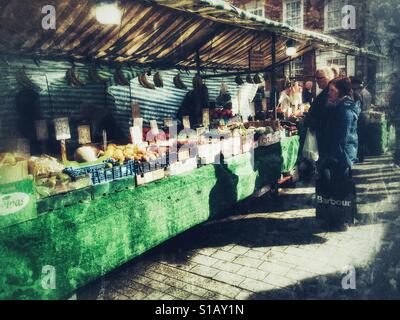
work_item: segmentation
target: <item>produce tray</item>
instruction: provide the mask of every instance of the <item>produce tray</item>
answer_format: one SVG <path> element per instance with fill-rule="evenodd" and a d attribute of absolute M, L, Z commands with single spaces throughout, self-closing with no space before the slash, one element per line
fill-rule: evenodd
<path fill-rule="evenodd" d="M 106 160 L 106 161 L 100 164 L 76 168 L 69 167 L 64 169 L 64 172 L 74 178 L 78 177 L 85 174 L 90 174 L 91 180 L 93 185 L 95 185 L 115 180 L 126 177 L 133 176 L 135 175 L 136 169 L 135 161 L 130 160 L 125 163 L 121 165 L 117 165 L 110 160 Z M 109 167 L 109 163 L 111 163 L 113 167 Z"/>
<path fill-rule="evenodd" d="M 135 170 L 138 175 L 142 175 L 146 173 L 166 168 L 168 164 L 168 158 L 166 155 L 162 155 L 164 156 L 161 156 L 155 160 L 150 160 L 146 162 L 135 161 Z"/>

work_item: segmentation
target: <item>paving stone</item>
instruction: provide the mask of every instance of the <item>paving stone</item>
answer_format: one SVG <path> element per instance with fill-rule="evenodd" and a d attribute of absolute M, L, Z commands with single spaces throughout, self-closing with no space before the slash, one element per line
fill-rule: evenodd
<path fill-rule="evenodd" d="M 242 255 L 249 251 L 250 249 L 246 247 L 239 246 L 235 246 L 233 247 L 228 251 L 234 254 L 241 255 Z"/>
<path fill-rule="evenodd" d="M 275 286 L 268 283 L 256 280 L 250 279 L 245 279 L 239 286 L 239 287 L 253 292 L 268 291 L 276 288 Z"/>
<path fill-rule="evenodd" d="M 262 259 L 264 257 L 265 253 L 263 252 L 258 251 L 254 250 L 250 250 L 243 254 L 243 256 L 244 256 L 257 259 Z"/>
<path fill-rule="evenodd" d="M 165 293 L 170 295 L 176 298 L 183 299 L 187 299 L 191 294 L 189 292 L 182 290 L 181 290 L 177 288 L 171 287 L 164 291 Z"/>
<path fill-rule="evenodd" d="M 251 297 L 253 293 L 251 291 L 243 290 L 234 298 L 237 300 L 247 300 Z"/>
<path fill-rule="evenodd" d="M 248 278 L 261 281 L 261 280 L 265 279 L 268 274 L 269 273 L 262 270 L 246 267 L 242 267 L 237 273 Z"/>
<path fill-rule="evenodd" d="M 280 263 L 279 262 L 275 263 L 267 262 L 265 262 L 259 266 L 259 269 L 266 272 L 270 273 L 272 272 L 275 274 L 284 275 L 292 268 L 286 264 Z"/>
<path fill-rule="evenodd" d="M 240 270 L 243 266 L 238 264 L 224 261 L 217 261 L 213 266 L 213 267 L 223 271 L 232 272 L 236 272 Z"/>
<path fill-rule="evenodd" d="M 192 272 L 199 275 L 206 277 L 214 277 L 220 270 L 213 268 L 201 265 L 195 267 L 190 271 Z"/>
<path fill-rule="evenodd" d="M 216 274 L 213 278 L 213 279 L 229 284 L 236 286 L 237 286 L 246 278 L 240 275 L 224 271 L 220 271 L 220 272 Z"/>
<path fill-rule="evenodd" d="M 198 254 L 191 258 L 191 262 L 192 261 L 201 265 L 206 266 L 211 266 L 217 262 L 218 260 L 212 257 L 207 256 L 200 254 Z"/>
<path fill-rule="evenodd" d="M 263 280 L 267 283 L 277 287 L 285 287 L 294 284 L 294 281 L 284 276 L 278 275 L 280 274 L 271 273 Z"/>
<path fill-rule="evenodd" d="M 241 265 L 251 267 L 256 268 L 262 264 L 263 262 L 262 260 L 246 257 L 241 256 L 241 257 L 236 258 L 233 262 Z"/>
<path fill-rule="evenodd" d="M 217 250 L 212 256 L 212 257 L 217 259 L 226 261 L 230 262 L 234 260 L 238 257 L 238 255 L 233 253 L 221 250 Z"/>

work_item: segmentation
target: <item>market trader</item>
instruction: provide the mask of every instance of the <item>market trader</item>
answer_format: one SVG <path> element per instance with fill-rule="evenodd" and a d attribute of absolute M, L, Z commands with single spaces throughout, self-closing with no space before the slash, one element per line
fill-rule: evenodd
<path fill-rule="evenodd" d="M 324 152 L 323 137 L 323 132 L 329 118 L 328 113 L 328 105 L 329 83 L 333 80 L 335 76 L 332 68 L 327 67 L 317 70 L 316 75 L 316 80 L 319 87 L 322 91 L 314 100 L 304 121 L 304 125 L 316 134 L 318 149 L 321 158 Z"/>

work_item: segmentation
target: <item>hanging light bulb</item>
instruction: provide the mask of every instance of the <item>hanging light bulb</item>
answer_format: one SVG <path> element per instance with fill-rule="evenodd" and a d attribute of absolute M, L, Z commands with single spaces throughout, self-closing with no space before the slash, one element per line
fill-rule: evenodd
<path fill-rule="evenodd" d="M 118 1 L 112 0 L 99 0 L 97 1 L 96 2 L 96 6 L 95 10 L 96 18 L 101 24 L 108 25 L 121 25 L 122 13 L 118 5 Z"/>
<path fill-rule="evenodd" d="M 294 57 L 297 53 L 296 42 L 295 40 L 289 39 L 286 43 L 286 55 L 290 57 Z"/>

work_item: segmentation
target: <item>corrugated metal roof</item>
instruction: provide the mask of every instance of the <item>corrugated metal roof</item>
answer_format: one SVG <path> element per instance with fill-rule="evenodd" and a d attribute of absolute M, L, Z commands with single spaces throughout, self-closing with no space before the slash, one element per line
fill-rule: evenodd
<path fill-rule="evenodd" d="M 339 50 L 356 51 L 356 48 L 341 43 L 334 38 L 308 31 L 293 28 L 287 25 L 251 15 L 223 1 L 199 0 L 183 0 L 121 1 L 120 6 L 123 12 L 123 18 L 120 26 L 103 26 L 96 20 L 94 14 L 95 0 L 55 0 L 51 1 L 56 10 L 56 22 L 57 26 L 55 30 L 43 30 L 42 25 L 43 15 L 40 9 L 49 2 L 45 0 L 28 1 L 12 0 L 0 0 L 0 51 L 4 52 L 33 54 L 49 57 L 71 57 L 77 59 L 100 59 L 105 61 L 128 62 L 151 66 L 168 68 L 174 66 L 195 67 L 194 51 L 199 48 L 202 64 L 211 68 L 230 69 L 248 69 L 248 53 L 251 48 L 260 49 L 266 54 L 265 66 L 270 65 L 271 33 L 277 34 L 277 62 L 286 61 L 285 44 L 288 37 L 298 40 L 299 55 L 318 46 L 332 46 Z"/>

